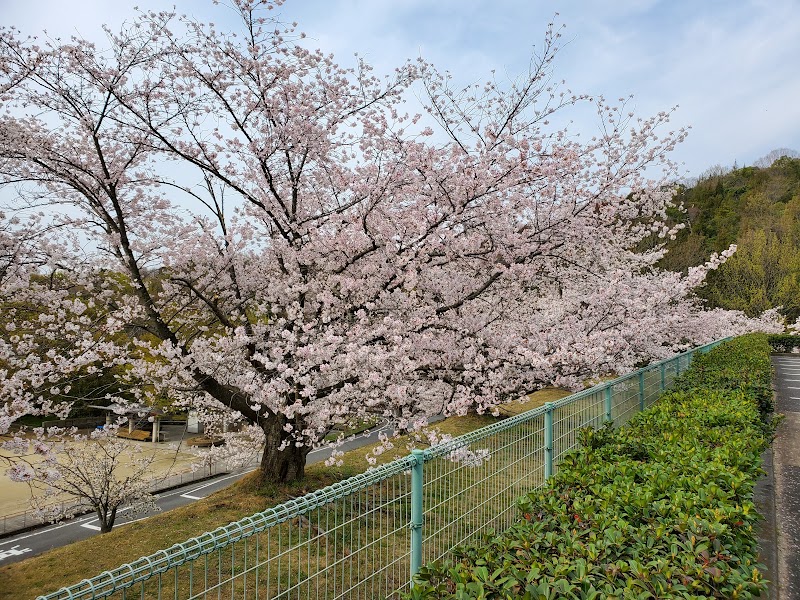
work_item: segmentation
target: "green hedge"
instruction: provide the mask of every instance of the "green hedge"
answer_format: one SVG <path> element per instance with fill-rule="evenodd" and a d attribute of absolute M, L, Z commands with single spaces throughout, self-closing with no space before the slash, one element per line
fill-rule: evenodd
<path fill-rule="evenodd" d="M 787 334 L 775 334 L 768 337 L 769 342 L 774 352 L 791 352 L 797 349 L 800 349 L 800 336 Z"/>
<path fill-rule="evenodd" d="M 452 560 L 423 566 L 406 598 L 517 598 L 530 599 L 577 598 L 756 598 L 766 586 L 757 559 L 756 524 L 759 518 L 752 500 L 754 484 L 760 473 L 760 454 L 770 444 L 773 427 L 765 410 L 771 375 L 769 344 L 765 335 L 749 335 L 729 342 L 695 360 L 692 367 L 660 401 L 617 431 L 610 427 L 582 432 L 583 447 L 567 456 L 548 485 L 518 500 L 521 519 L 502 534 L 486 535 L 479 545 L 455 549 Z"/>

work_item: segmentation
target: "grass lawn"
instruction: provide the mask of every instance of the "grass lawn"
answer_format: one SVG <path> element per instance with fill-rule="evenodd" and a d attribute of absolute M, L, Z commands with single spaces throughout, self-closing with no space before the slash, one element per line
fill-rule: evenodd
<path fill-rule="evenodd" d="M 365 457 L 375 446 L 367 446 L 344 454 L 341 466 L 327 467 L 321 463 L 307 467 L 305 480 L 289 485 L 262 485 L 256 473 L 250 474 L 238 483 L 190 505 L 135 523 L 121 526 L 104 535 L 96 535 L 86 540 L 53 550 L 21 562 L 0 568 L 0 600 L 20 600 L 51 592 L 125 563 L 231 522 L 364 471 L 369 467 Z M 497 421 L 497 417 L 489 415 L 470 415 L 462 417 L 450 417 L 434 425 L 443 433 L 458 436 Z M 518 414 L 567 395 L 564 390 L 546 389 L 535 393 L 520 401 L 502 406 L 500 418 Z M 387 452 L 378 458 L 382 463 L 407 453 L 403 438 L 395 442 L 396 451 Z"/>

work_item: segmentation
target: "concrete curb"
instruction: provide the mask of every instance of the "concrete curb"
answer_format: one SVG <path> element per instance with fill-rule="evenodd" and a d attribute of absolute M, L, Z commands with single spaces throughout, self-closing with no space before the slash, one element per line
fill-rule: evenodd
<path fill-rule="evenodd" d="M 765 518 L 758 526 L 759 561 L 766 566 L 765 576 L 769 581 L 769 588 L 758 597 L 763 600 L 774 600 L 778 599 L 777 590 L 777 583 L 779 579 L 777 545 L 778 536 L 775 509 L 775 489 L 773 455 L 773 448 L 768 448 L 762 455 L 763 467 L 765 473 L 756 484 L 754 491 L 754 501 L 759 511 Z"/>

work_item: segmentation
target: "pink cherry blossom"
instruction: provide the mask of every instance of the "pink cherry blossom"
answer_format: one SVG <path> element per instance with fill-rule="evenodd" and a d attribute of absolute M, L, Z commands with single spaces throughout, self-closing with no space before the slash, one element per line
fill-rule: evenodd
<path fill-rule="evenodd" d="M 306 455 L 337 427 L 379 415 L 405 430 L 423 427 L 430 415 L 495 412 L 497 405 L 549 384 L 577 388 L 594 376 L 614 374 L 728 334 L 783 328 L 774 312 L 756 321 L 738 313 L 704 310 L 691 293 L 734 249 L 683 275 L 661 271 L 656 264 L 664 249 L 636 252 L 639 241 L 675 235 L 664 223 L 676 170 L 668 155 L 687 131 L 667 129 L 671 110 L 635 120 L 625 103 L 572 93 L 553 79 L 559 32 L 551 25 L 528 73 L 506 84 L 495 79 L 463 90 L 425 60 L 409 62 L 382 79 L 360 58 L 352 67 L 340 66 L 268 13 L 273 4 L 235 0 L 242 30 L 229 32 L 168 12 L 144 12 L 100 49 L 83 40 L 34 42 L 13 29 L 0 30 L 0 183 L 21 190 L 0 221 L 0 285 L 6 328 L 0 337 L 0 434 L 24 414 L 67 414 L 73 402 L 69 381 L 116 368 L 123 393 L 108 393 L 111 402 L 194 410 L 225 435 L 245 422 L 261 430 L 236 448 L 263 445 L 262 473 L 272 481 L 302 477 Z M 588 141 L 550 123 L 565 122 L 576 104 L 595 108 L 601 133 Z M 408 104 L 414 95 L 423 99 L 422 111 Z"/>

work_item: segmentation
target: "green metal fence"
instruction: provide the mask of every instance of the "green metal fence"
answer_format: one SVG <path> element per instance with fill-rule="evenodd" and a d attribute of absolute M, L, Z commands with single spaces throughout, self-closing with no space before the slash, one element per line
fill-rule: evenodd
<path fill-rule="evenodd" d="M 687 368 L 696 352 L 708 352 L 723 339 L 475 431 L 448 442 L 408 456 L 194 538 L 40 598 L 38 600 L 86 600 L 95 598 L 140 599 L 340 599 L 397 597 L 421 564 L 444 556 L 455 546 L 473 540 L 488 530 L 506 528 L 516 516 L 515 499 L 542 484 L 555 471 L 562 456 L 578 444 L 578 430 L 588 425 L 597 426 L 609 420 L 619 425 L 654 402 L 675 377 Z"/>

